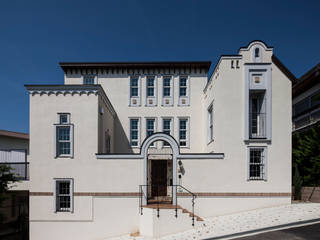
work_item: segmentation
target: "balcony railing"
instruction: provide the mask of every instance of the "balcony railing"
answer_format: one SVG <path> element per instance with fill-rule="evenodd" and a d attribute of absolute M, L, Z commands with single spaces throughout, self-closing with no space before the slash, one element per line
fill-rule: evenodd
<path fill-rule="evenodd" d="M 0 165 L 5 165 L 10 167 L 11 169 L 11 171 L 9 172 L 13 173 L 18 180 L 29 180 L 29 162 L 1 162 Z"/>
<path fill-rule="evenodd" d="M 249 116 L 250 125 L 248 126 L 250 127 L 249 130 L 250 138 L 266 138 L 266 114 L 264 113 L 250 113 Z"/>

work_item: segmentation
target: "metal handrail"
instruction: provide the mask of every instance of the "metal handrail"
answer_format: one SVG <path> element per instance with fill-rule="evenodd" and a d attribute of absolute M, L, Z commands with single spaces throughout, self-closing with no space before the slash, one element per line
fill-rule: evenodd
<path fill-rule="evenodd" d="M 163 186 L 169 187 L 168 186 L 172 187 L 172 194 L 175 186 L 176 191 L 177 192 L 177 187 L 179 187 L 185 190 L 188 194 L 192 195 L 192 226 L 194 226 L 194 219 L 195 221 L 194 215 L 195 217 L 194 212 L 195 200 L 197 196 L 197 195 L 181 185 L 170 185 L 152 184 L 147 184 L 143 185 L 139 185 L 139 210 L 141 215 L 143 215 L 143 206 L 142 208 L 143 197 L 145 197 L 148 202 L 148 196 L 147 198 L 148 192 L 148 187 L 157 186 L 157 192 L 159 197 L 159 188 L 160 186 L 164 187 Z M 175 217 L 178 217 L 177 211 L 178 209 L 178 200 L 177 195 L 178 195 L 176 192 L 175 196 Z M 157 217 L 161 216 L 160 215 L 159 213 L 160 211 L 159 201 L 157 201 Z M 143 187 L 147 187 L 147 192 L 146 194 L 143 190 Z"/>

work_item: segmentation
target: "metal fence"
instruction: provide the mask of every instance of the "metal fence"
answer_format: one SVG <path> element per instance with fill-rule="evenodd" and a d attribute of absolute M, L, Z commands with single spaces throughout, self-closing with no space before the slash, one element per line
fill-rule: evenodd
<path fill-rule="evenodd" d="M 0 165 L 5 165 L 10 167 L 11 168 L 10 172 L 13 173 L 18 180 L 29 180 L 29 162 L 1 162 Z"/>

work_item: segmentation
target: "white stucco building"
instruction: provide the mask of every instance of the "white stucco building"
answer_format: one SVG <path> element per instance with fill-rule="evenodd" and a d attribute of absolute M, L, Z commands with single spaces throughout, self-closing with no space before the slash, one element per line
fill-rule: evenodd
<path fill-rule="evenodd" d="M 273 48 L 260 41 L 253 41 L 248 46 L 240 48 L 237 55 L 222 55 L 209 78 L 210 62 L 157 62 L 133 63 L 59 63 L 65 74 L 65 85 L 25 85 L 30 94 L 30 235 L 32 240 L 48 239 L 102 239 L 123 234 L 138 232 L 142 235 L 159 236 L 186 229 L 201 223 L 201 218 L 246 210 L 291 203 L 291 74 L 273 54 Z M 193 208 L 196 216 L 192 219 Z"/>

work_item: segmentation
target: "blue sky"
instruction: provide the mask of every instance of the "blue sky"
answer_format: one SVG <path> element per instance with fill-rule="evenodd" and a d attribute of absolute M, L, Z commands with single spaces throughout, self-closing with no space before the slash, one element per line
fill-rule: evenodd
<path fill-rule="evenodd" d="M 319 29 L 320 15 L 320 1 L 205 1 L 201 0 L 185 1 L 179 0 L 137 1 L 133 0 L 123 1 L 93 1 L 72 0 L 54 1 L 28 1 L 2 0 L 0 4 L 0 106 L 1 110 L 0 121 L 0 129 L 29 132 L 29 107 L 28 95 L 23 84 L 63 84 L 63 73 L 57 63 L 61 61 L 153 61 L 180 60 L 184 61 L 199 60 L 211 60 L 214 66 L 221 54 L 237 54 L 238 47 L 247 45 L 251 40 L 260 39 L 275 47 L 274 54 L 298 77 L 320 62 L 320 33 Z"/>

